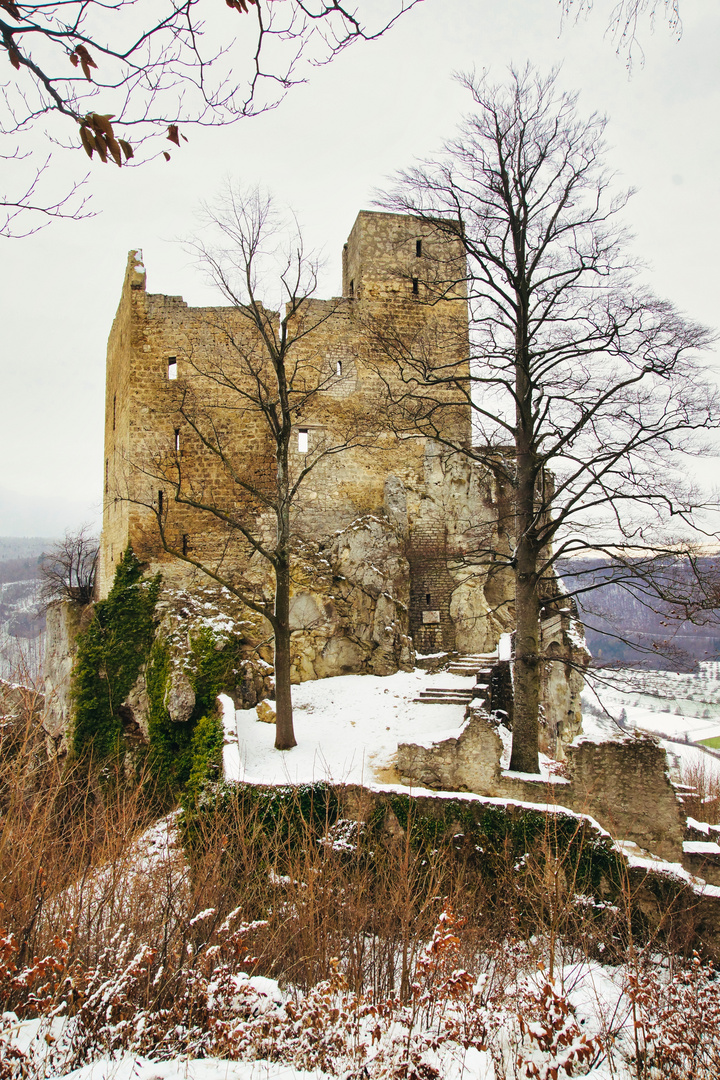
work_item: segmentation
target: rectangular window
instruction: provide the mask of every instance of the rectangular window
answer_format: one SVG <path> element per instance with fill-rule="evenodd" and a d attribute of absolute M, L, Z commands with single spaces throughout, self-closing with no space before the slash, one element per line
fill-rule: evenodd
<path fill-rule="evenodd" d="M 167 372 L 167 376 L 169 380 L 173 380 L 177 379 L 177 361 L 175 357 L 171 357 L 168 359 Z"/>
<path fill-rule="evenodd" d="M 336 366 L 336 373 L 338 376 L 342 376 L 342 361 L 338 359 Z"/>
<path fill-rule="evenodd" d="M 422 239 L 416 239 L 416 257 L 422 257 Z"/>
<path fill-rule="evenodd" d="M 182 552 L 183 556 L 187 556 L 188 552 L 188 534 L 182 534 Z"/>
<path fill-rule="evenodd" d="M 413 295 L 419 295 L 419 279 L 416 277 L 412 277 L 412 291 Z"/>
<path fill-rule="evenodd" d="M 308 452 L 309 441 L 308 436 L 308 430 L 304 429 L 300 429 L 298 435 L 298 452 L 302 454 Z"/>
<path fill-rule="evenodd" d="M 116 429 L 116 393 L 113 398 L 113 411 L 112 428 L 114 432 Z"/>
<path fill-rule="evenodd" d="M 429 607 L 431 604 L 431 594 L 426 594 L 426 605 Z"/>
<path fill-rule="evenodd" d="M 164 504 L 164 493 L 162 490 L 158 490 L 158 510 L 159 514 L 163 514 Z"/>
<path fill-rule="evenodd" d="M 109 489 L 109 459 L 106 459 L 105 466 L 105 493 L 108 493 Z"/>
<path fill-rule="evenodd" d="M 180 429 L 175 429 L 174 434 L 174 445 L 176 454 L 180 454 Z"/>
<path fill-rule="evenodd" d="M 354 296 L 354 280 L 351 280 L 349 284 L 349 296 L 352 297 Z"/>

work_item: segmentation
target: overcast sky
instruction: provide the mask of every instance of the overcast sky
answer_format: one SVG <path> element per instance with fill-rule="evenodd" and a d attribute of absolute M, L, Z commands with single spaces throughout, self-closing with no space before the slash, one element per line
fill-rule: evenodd
<path fill-rule="evenodd" d="M 651 287 L 695 318 L 714 326 L 719 323 L 716 262 L 720 244 L 720 64 L 720 6 L 716 0 L 680 0 L 684 31 L 679 42 L 663 23 L 640 31 L 646 59 L 629 74 L 604 31 L 613 2 L 598 0 L 591 15 L 561 29 L 558 0 L 425 0 L 379 42 L 354 46 L 292 93 L 277 111 L 222 130 L 188 131 L 190 142 L 167 163 L 158 161 L 132 171 L 92 162 L 89 183 L 97 216 L 87 221 L 58 223 L 27 239 L 0 240 L 2 329 L 0 421 L 0 535 L 56 535 L 85 521 L 99 522 L 102 480 L 105 349 L 130 248 L 142 248 L 150 291 L 183 296 L 191 305 L 216 301 L 177 241 L 192 231 L 198 202 L 212 197 L 226 177 L 264 185 L 296 209 L 310 247 L 323 247 L 327 260 L 320 296 L 340 293 L 340 251 L 359 209 L 373 207 L 373 192 L 394 171 L 435 150 L 471 104 L 452 72 L 487 68 L 500 80 L 509 64 L 530 61 L 542 70 L 561 63 L 561 87 L 580 91 L 581 112 L 601 111 L 609 116 L 610 163 L 621 175 L 620 182 L 638 189 L 628 214 L 638 253 L 648 264 Z"/>

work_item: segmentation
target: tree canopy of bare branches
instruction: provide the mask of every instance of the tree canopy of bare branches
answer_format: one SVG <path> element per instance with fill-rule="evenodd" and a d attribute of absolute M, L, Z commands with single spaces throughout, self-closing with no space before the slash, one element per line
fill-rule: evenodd
<path fill-rule="evenodd" d="M 556 75 L 544 78 L 529 68 L 512 72 L 508 85 L 493 85 L 486 78 L 464 80 L 475 106 L 458 135 L 437 158 L 403 173 L 385 205 L 461 234 L 467 257 L 467 288 L 471 327 L 470 380 L 450 364 L 440 368 L 429 365 L 422 340 L 404 340 L 401 329 L 376 327 L 375 338 L 400 375 L 402 391 L 387 382 L 396 424 L 447 443 L 440 390 L 471 404 L 474 420 L 473 446 L 451 446 L 482 463 L 513 490 L 513 502 L 507 524 L 512 556 L 489 550 L 475 554 L 510 565 L 515 577 L 515 715 L 511 769 L 538 772 L 539 625 L 542 607 L 568 603 L 552 571 L 555 561 L 585 554 L 608 558 L 621 576 L 650 569 L 662 552 L 664 567 L 683 550 L 669 535 L 672 523 L 692 530 L 702 498 L 688 481 L 688 455 L 707 450 L 706 436 L 720 424 L 720 402 L 698 356 L 712 341 L 709 331 L 683 317 L 669 302 L 656 298 L 642 284 L 620 219 L 630 193 L 617 192 L 604 164 L 603 118 L 578 116 L 575 96 L 559 91 Z M 457 286 L 428 264 L 422 295 L 428 304 Z M 497 454 L 499 445 L 512 448 L 509 457 Z"/>
<path fill-rule="evenodd" d="M 57 599 L 65 599 L 81 604 L 86 604 L 93 600 L 99 548 L 98 539 L 86 525 L 74 533 L 68 532 L 44 557 L 40 566 L 41 584 L 39 592 L 41 600 L 45 606 Z"/>
<path fill-rule="evenodd" d="M 187 138 L 183 129 L 188 124 L 221 125 L 276 107 L 290 88 L 305 80 L 311 66 L 329 62 L 354 41 L 376 39 L 420 0 L 389 0 L 367 21 L 343 0 L 224 0 L 213 10 L 208 0 L 168 0 L 140 6 L 132 0 L 55 0 L 49 3 L 23 3 L 18 0 L 0 0 L 0 45 L 7 62 L 0 101 L 0 133 L 4 138 L 0 155 L 6 176 L 18 169 L 14 193 L 8 188 L 0 192 L 5 217 L 0 222 L 0 236 L 26 235 L 54 217 L 73 217 L 85 214 L 85 194 L 80 183 L 69 192 L 54 193 L 47 159 L 55 144 L 74 147 L 95 162 L 123 164 L 143 158 L 139 148 L 148 140 L 149 154 L 168 157 Z M 34 151 L 40 133 L 45 139 L 45 152 Z M 25 158 L 31 169 L 24 181 L 20 179 Z M 152 135 L 162 136 L 158 147 Z"/>
<path fill-rule="evenodd" d="M 206 211 L 207 229 L 193 247 L 199 261 L 231 306 L 212 310 L 204 324 L 205 338 L 188 340 L 169 410 L 176 441 L 152 454 L 139 467 L 170 493 L 160 504 L 151 497 L 144 505 L 154 513 L 163 548 L 177 559 L 196 568 L 268 621 L 274 641 L 276 700 L 276 748 L 283 750 L 296 745 L 292 718 L 290 602 L 296 546 L 302 539 L 303 484 L 320 465 L 352 447 L 374 444 L 370 423 L 354 401 L 324 403 L 336 380 L 336 371 L 328 366 L 323 348 L 312 337 L 337 312 L 334 301 L 313 301 L 318 263 L 305 249 L 296 222 L 283 219 L 267 196 L 228 189 L 226 195 Z M 219 552 L 205 553 L 182 532 L 190 514 L 196 532 L 226 533 L 227 541 Z M 205 458 L 211 462 L 212 481 L 201 467 Z M 307 439 L 308 420 L 314 421 L 312 441 Z M 269 295 L 276 301 L 272 309 L 264 305 Z"/>

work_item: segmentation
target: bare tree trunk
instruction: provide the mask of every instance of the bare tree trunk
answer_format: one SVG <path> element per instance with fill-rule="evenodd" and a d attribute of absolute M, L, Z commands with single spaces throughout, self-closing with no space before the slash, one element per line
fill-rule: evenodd
<path fill-rule="evenodd" d="M 519 772 L 539 773 L 538 741 L 539 737 L 539 695 L 540 673 L 539 638 L 539 604 L 536 585 L 537 552 L 524 536 L 519 542 L 517 554 L 515 611 L 516 615 L 515 657 L 514 664 L 514 705 L 512 751 L 510 768 Z"/>
<path fill-rule="evenodd" d="M 290 671 L 291 665 L 290 642 L 290 538 L 291 534 L 289 489 L 288 450 L 292 420 L 289 407 L 284 357 L 276 366 L 282 421 L 276 436 L 276 522 L 277 534 L 275 552 L 275 621 L 273 626 L 275 647 L 276 730 L 275 749 L 288 750 L 297 745 L 294 732 Z"/>
<path fill-rule="evenodd" d="M 288 563 L 276 567 L 274 647 L 276 702 L 276 727 L 275 748 L 279 750 L 288 750 L 297 745 L 294 733 L 290 673 L 291 668 L 289 611 L 290 597 L 290 571 Z"/>
<path fill-rule="evenodd" d="M 538 544 L 537 540 L 536 501 L 537 465 L 533 434 L 533 396 L 527 342 L 527 291 L 519 290 L 518 303 L 519 314 L 516 335 L 515 383 L 516 391 L 516 471 L 515 522 L 516 531 L 515 600 L 516 635 L 515 642 L 513 734 L 510 766 L 512 770 L 529 773 L 539 773 L 539 757 L 538 753 L 540 676 L 539 641 L 539 601 L 537 585 Z M 522 237 L 516 244 L 519 264 L 524 265 Z"/>

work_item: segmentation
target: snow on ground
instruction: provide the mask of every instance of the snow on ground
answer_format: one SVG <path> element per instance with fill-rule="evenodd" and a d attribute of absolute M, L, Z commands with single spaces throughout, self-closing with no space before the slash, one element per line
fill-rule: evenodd
<path fill-rule="evenodd" d="M 291 1065 L 263 1061 L 243 1062 L 209 1058 L 205 1059 L 177 1058 L 164 1061 L 159 1061 L 128 1054 L 120 1058 L 103 1058 L 65 1075 L 73 1080 L 312 1080 L 319 1080 L 329 1075 L 319 1071 L 308 1072 L 297 1070 Z"/>
<path fill-rule="evenodd" d="M 392 768 L 398 743 L 421 741 L 425 744 L 459 734 L 464 722 L 465 704 L 419 704 L 415 702 L 421 690 L 436 687 L 448 689 L 473 687 L 476 679 L 442 672 L 432 675 L 419 668 L 412 672 L 399 672 L 393 676 L 349 675 L 303 683 L 293 688 L 294 722 L 298 747 L 278 754 L 273 748 L 274 732 L 272 726 L 258 721 L 255 710 L 237 710 L 232 718 L 225 710 L 226 743 L 224 753 L 225 776 L 229 780 L 269 783 L 302 783 L 326 780 L 353 783 L 366 783 L 383 778 L 384 771 Z"/>

